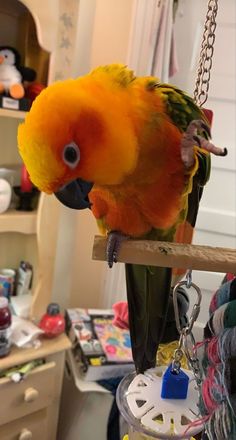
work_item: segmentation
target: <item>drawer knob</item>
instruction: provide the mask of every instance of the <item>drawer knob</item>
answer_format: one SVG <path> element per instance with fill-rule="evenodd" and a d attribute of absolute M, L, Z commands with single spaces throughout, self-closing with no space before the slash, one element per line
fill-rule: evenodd
<path fill-rule="evenodd" d="M 30 440 L 34 437 L 33 436 L 32 432 L 27 429 L 23 429 L 21 432 L 19 437 L 18 440 Z"/>
<path fill-rule="evenodd" d="M 36 388 L 30 387 L 25 390 L 24 397 L 24 401 L 28 403 L 35 401 L 38 397 L 39 393 Z"/>

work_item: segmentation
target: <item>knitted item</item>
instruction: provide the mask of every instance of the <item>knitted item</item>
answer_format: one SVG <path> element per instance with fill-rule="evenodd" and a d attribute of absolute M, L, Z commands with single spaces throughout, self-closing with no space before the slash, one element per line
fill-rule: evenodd
<path fill-rule="evenodd" d="M 236 431 L 235 416 L 232 411 L 231 407 L 225 401 L 212 413 L 206 426 L 206 430 L 209 440 L 236 440 Z"/>
<path fill-rule="evenodd" d="M 236 278 L 233 279 L 228 281 L 222 284 L 218 290 L 215 293 L 212 298 L 210 305 L 210 315 L 214 313 L 220 306 L 231 301 L 236 300 Z"/>
<path fill-rule="evenodd" d="M 236 299 L 232 300 L 234 301 L 228 302 L 220 306 L 212 315 L 209 321 L 208 322 L 204 332 L 206 338 L 207 337 L 214 335 L 218 336 L 222 331 L 227 328 L 231 328 L 236 326 Z"/>
<path fill-rule="evenodd" d="M 225 281 L 214 294 L 210 306 L 210 318 L 204 330 L 204 334 L 207 339 L 204 341 L 205 347 L 205 352 L 202 361 L 202 367 L 205 374 L 205 378 L 202 384 L 201 395 L 199 403 L 199 408 L 202 416 L 208 416 L 208 420 L 206 424 L 206 430 L 209 440 L 236 440 L 236 381 L 235 377 L 236 357 L 236 277 L 228 281 L 226 276 Z"/>

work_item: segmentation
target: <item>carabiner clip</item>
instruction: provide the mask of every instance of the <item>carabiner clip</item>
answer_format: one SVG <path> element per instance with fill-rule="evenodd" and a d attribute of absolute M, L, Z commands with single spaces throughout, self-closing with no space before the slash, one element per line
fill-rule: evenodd
<path fill-rule="evenodd" d="M 196 290 L 198 298 L 197 297 L 197 302 L 194 304 L 192 312 L 189 319 L 189 323 L 185 328 L 185 333 L 186 335 L 190 333 L 191 333 L 193 326 L 197 319 L 199 315 L 200 310 L 200 306 L 202 298 L 201 290 L 200 289 L 197 285 L 193 283 L 190 277 L 191 277 L 191 272 L 189 273 L 188 271 L 187 278 L 187 279 L 176 284 L 173 290 L 173 301 L 174 309 L 176 324 L 177 329 L 180 335 L 182 332 L 182 330 L 180 321 L 178 305 L 177 298 L 177 294 L 178 288 L 182 286 L 186 286 L 188 288 L 192 287 Z"/>

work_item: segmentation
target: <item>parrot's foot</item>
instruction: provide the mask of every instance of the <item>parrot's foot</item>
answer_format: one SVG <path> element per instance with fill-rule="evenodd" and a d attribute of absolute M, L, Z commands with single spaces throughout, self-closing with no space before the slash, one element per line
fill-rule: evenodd
<path fill-rule="evenodd" d="M 121 245 L 121 243 L 125 240 L 129 238 L 129 237 L 117 231 L 112 231 L 108 233 L 107 249 L 106 250 L 108 266 L 111 268 L 114 265 L 112 264 L 117 262 L 117 258 Z"/>
<path fill-rule="evenodd" d="M 197 133 L 197 131 L 203 132 L 205 131 L 208 136 L 211 137 L 211 134 L 209 126 L 201 120 L 193 120 L 188 126 L 186 131 L 183 136 L 181 144 L 181 157 L 185 167 L 188 169 L 192 167 L 194 163 L 195 157 L 194 151 L 194 147 L 196 144 L 200 147 L 215 155 L 222 156 L 227 156 L 227 150 L 225 147 L 224 149 L 217 147 L 213 144 Z"/>

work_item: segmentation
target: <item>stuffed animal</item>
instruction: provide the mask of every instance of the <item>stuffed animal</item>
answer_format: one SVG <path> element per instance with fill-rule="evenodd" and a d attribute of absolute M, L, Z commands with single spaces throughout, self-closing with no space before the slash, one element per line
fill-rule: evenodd
<path fill-rule="evenodd" d="M 22 82 L 25 81 L 35 81 L 36 73 L 33 69 L 25 67 L 20 66 L 20 56 L 17 50 L 9 46 L 0 46 L 0 93 L 8 95 L 15 99 L 20 99 L 24 97 L 25 91 Z"/>

